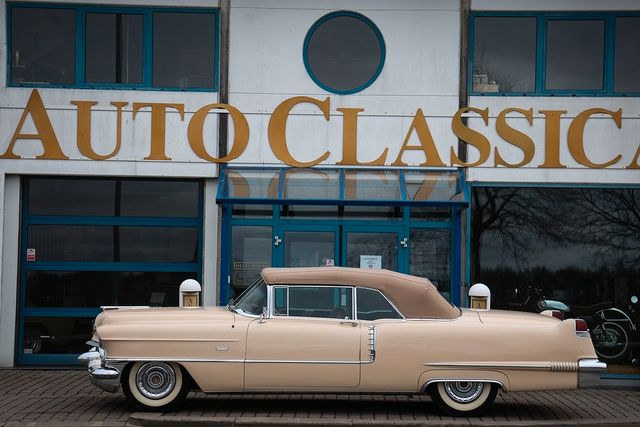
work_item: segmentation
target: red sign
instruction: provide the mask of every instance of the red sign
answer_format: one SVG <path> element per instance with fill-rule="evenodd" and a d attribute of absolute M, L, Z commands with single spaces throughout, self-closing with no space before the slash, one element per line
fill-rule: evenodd
<path fill-rule="evenodd" d="M 28 262 L 32 262 L 36 261 L 36 252 L 35 248 L 28 248 L 27 250 L 27 254 L 26 259 Z"/>

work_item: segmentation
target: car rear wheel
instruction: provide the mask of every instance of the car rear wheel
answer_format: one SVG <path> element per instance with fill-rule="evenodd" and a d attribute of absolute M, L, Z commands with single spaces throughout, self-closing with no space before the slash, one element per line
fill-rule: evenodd
<path fill-rule="evenodd" d="M 123 373 L 122 382 L 123 390 L 127 398 L 133 401 L 141 410 L 163 411 L 175 408 L 182 403 L 189 389 L 188 384 L 189 378 L 178 364 L 153 361 L 151 362 L 136 362 L 128 367 Z"/>
<path fill-rule="evenodd" d="M 475 416 L 480 415 L 488 410 L 493 403 L 497 394 L 498 388 L 496 384 L 485 382 L 463 381 L 448 381 L 435 383 L 430 388 L 430 393 L 433 400 L 440 410 L 452 416 Z"/>

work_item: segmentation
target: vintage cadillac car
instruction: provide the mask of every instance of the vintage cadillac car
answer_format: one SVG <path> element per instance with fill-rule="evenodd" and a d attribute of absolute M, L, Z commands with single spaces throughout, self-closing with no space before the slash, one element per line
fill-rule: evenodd
<path fill-rule="evenodd" d="M 442 410 L 453 415 L 477 415 L 490 408 L 499 389 L 506 391 L 573 389 L 581 385 L 582 375 L 604 369 L 607 365 L 598 361 L 585 323 L 581 319 L 560 320 L 549 315 L 492 310 L 484 311 L 457 308 L 444 299 L 429 280 L 384 270 L 321 267 L 317 268 L 265 268 L 259 280 L 227 307 L 121 309 L 104 311 L 96 318 L 91 351 L 80 356 L 88 365 L 92 382 L 108 391 L 117 391 L 121 385 L 126 396 L 144 409 L 163 410 L 178 405 L 191 388 L 207 392 L 394 393 L 428 393 Z"/>

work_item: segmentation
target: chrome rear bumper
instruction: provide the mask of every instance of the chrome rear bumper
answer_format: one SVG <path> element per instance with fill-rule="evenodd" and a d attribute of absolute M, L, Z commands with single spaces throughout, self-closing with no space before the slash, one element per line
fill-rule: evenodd
<path fill-rule="evenodd" d="M 123 366 L 116 366 L 109 364 L 104 361 L 104 351 L 98 347 L 93 347 L 90 351 L 82 354 L 78 358 L 79 361 L 86 363 L 90 375 L 91 383 L 105 391 L 113 393 L 118 391 L 120 387 L 120 377 Z"/>
<path fill-rule="evenodd" d="M 599 380 L 601 373 L 605 372 L 607 367 L 606 363 L 602 362 L 597 359 L 583 359 L 578 362 L 578 388 L 585 388 L 593 386 L 597 380 Z"/>

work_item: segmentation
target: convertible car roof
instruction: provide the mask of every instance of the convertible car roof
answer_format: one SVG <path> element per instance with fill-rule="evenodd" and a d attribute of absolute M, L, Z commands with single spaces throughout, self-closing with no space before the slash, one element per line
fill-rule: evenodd
<path fill-rule="evenodd" d="M 441 296 L 433 284 L 427 279 L 403 274 L 383 269 L 367 269 L 336 267 L 314 267 L 312 268 L 266 268 L 262 270 L 262 276 L 266 283 L 272 285 L 276 284 L 297 285 L 336 285 L 361 286 L 380 290 L 402 313 L 407 318 L 421 318 L 450 319 L 458 317 L 460 313 L 459 309 L 449 303 L 446 299 Z"/>

